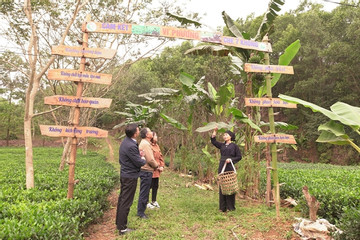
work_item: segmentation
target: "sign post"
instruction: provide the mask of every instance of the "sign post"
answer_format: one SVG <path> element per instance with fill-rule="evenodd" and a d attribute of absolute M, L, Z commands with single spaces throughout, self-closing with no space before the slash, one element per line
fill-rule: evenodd
<path fill-rule="evenodd" d="M 109 85 L 111 84 L 112 75 L 86 71 L 85 72 L 86 58 L 99 58 L 110 59 L 114 57 L 116 50 L 95 48 L 88 48 L 88 32 L 84 30 L 82 45 L 81 47 L 71 46 L 52 46 L 52 54 L 68 56 L 81 57 L 79 70 L 63 69 L 53 69 L 48 71 L 48 78 L 51 80 L 63 80 L 76 82 L 77 86 L 76 95 L 72 96 L 57 95 L 44 98 L 44 103 L 52 105 L 62 105 L 71 107 L 75 107 L 72 121 L 69 126 L 58 126 L 40 125 L 41 134 L 52 137 L 71 137 L 71 148 L 69 164 L 68 190 L 67 197 L 69 199 L 73 198 L 75 167 L 78 142 L 78 138 L 85 138 L 90 137 L 101 138 L 105 138 L 109 135 L 107 131 L 93 127 L 80 127 L 79 124 L 81 107 L 94 108 L 109 108 L 112 101 L 112 99 L 107 99 L 86 97 L 82 97 L 83 91 L 84 83 L 93 83 Z M 86 18 L 86 22 L 91 22 L 90 14 Z"/>
<path fill-rule="evenodd" d="M 68 190 L 67 197 L 69 199 L 73 199 L 74 185 L 75 168 L 78 140 L 76 136 L 73 136 L 72 139 L 69 166 Z M 80 106 L 76 106 L 74 112 L 73 120 L 72 124 L 75 129 L 79 126 L 80 112 Z M 76 98 L 81 98 L 83 90 L 84 82 L 80 81 L 79 81 L 77 85 Z M 81 56 L 79 71 L 85 71 L 86 56 Z M 87 49 L 88 45 L 88 34 L 86 31 L 83 35 L 82 47 Z M 90 21 L 90 16 L 89 14 L 86 18 L 86 22 Z"/>

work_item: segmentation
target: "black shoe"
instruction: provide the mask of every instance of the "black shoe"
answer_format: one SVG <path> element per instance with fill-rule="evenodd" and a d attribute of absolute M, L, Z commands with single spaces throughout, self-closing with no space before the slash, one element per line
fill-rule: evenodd
<path fill-rule="evenodd" d="M 143 214 L 144 215 L 138 215 L 138 217 L 144 219 L 148 219 L 147 215 Z"/>
<path fill-rule="evenodd" d="M 123 230 L 119 230 L 119 234 L 122 235 L 127 234 L 133 231 L 136 231 L 133 229 L 127 228 Z"/>

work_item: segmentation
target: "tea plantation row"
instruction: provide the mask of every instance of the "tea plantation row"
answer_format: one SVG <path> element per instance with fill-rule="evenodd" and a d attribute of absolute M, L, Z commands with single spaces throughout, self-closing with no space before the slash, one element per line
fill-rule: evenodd
<path fill-rule="evenodd" d="M 291 163 L 278 163 L 279 175 L 279 183 L 284 183 L 280 188 L 280 194 L 282 198 L 292 197 L 300 202 L 300 209 L 307 213 L 308 209 L 302 191 L 303 186 L 308 186 L 310 194 L 315 196 L 317 200 L 321 203 L 320 208 L 318 212 L 318 216 L 326 219 L 336 224 L 346 231 L 346 236 L 342 236 L 343 239 L 360 239 L 360 167 L 341 166 L 337 166 L 326 164 L 313 164 Z M 265 176 L 262 180 L 262 187 L 266 184 Z"/>
<path fill-rule="evenodd" d="M 62 152 L 60 148 L 34 148 L 35 189 L 26 190 L 25 183 L 25 153 L 23 148 L 0 148 L 0 226 L 0 239 L 82 239 L 82 229 L 93 220 L 101 215 L 107 205 L 106 196 L 118 180 L 118 175 L 112 166 L 105 162 L 104 156 L 90 152 L 85 156 L 78 152 L 76 163 L 75 179 L 80 179 L 74 190 L 74 199 L 67 200 L 68 172 L 66 168 L 63 172 L 58 170 Z"/>

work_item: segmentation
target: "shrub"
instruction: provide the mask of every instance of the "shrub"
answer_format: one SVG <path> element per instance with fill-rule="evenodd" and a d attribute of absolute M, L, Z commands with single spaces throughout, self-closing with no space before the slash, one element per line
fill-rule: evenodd
<path fill-rule="evenodd" d="M 345 232 L 339 236 L 337 236 L 338 239 L 347 240 L 360 239 L 360 206 L 356 207 L 358 208 L 348 207 L 344 207 L 344 212 L 341 217 L 340 223 L 339 224 L 339 228 Z"/>
<path fill-rule="evenodd" d="M 310 194 L 314 196 L 320 203 L 320 207 L 318 211 L 318 216 L 326 219 L 334 223 L 339 223 L 345 227 L 346 234 L 353 234 L 355 228 L 349 227 L 359 224 L 360 218 L 355 219 L 358 215 L 352 213 L 349 209 L 356 209 L 360 212 L 360 184 L 360 167 L 351 167 L 337 166 L 326 164 L 312 164 L 290 163 L 278 163 L 279 183 L 286 183 L 280 187 L 280 192 L 281 198 L 291 197 L 299 201 L 299 209 L 304 213 L 308 214 L 308 208 L 303 196 L 302 189 L 304 185 L 308 186 Z M 266 183 L 266 174 L 263 172 L 261 181 L 263 190 Z"/>
<path fill-rule="evenodd" d="M 75 179 L 79 179 L 79 183 L 75 186 L 74 195 L 74 199 L 66 199 L 67 191 L 68 171 L 58 171 L 58 167 L 61 157 L 62 149 L 58 148 L 34 148 L 35 189 L 25 190 L 25 179 L 24 162 L 25 154 L 23 148 L 0 148 L 0 164 L 2 167 L 0 171 L 0 239 L 82 239 L 82 234 L 81 230 L 88 224 L 96 218 L 100 216 L 107 205 L 106 197 L 118 179 L 118 175 L 112 166 L 104 161 L 105 157 L 92 152 L 89 152 L 85 157 L 78 152 L 76 163 Z"/>

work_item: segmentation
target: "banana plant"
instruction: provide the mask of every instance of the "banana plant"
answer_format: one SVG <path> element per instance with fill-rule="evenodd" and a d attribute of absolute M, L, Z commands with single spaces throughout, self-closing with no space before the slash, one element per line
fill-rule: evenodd
<path fill-rule="evenodd" d="M 331 119 L 330 121 L 326 123 L 319 126 L 318 129 L 321 133 L 316 142 L 328 143 L 338 145 L 350 145 L 360 153 L 360 148 L 346 133 L 344 129 L 344 125 L 348 126 L 355 132 L 360 135 L 360 108 L 341 102 L 337 102 L 330 107 L 330 110 L 321 107 L 315 104 L 293 97 L 281 94 L 280 93 L 279 98 L 285 101 L 302 105 L 305 107 L 309 108 L 314 112 L 319 112 Z"/>
<path fill-rule="evenodd" d="M 211 83 L 206 84 L 208 89 L 204 88 L 205 82 L 204 84 L 205 77 L 201 77 L 197 82 L 194 77 L 189 74 L 182 72 L 180 75 L 179 79 L 182 84 L 183 93 L 182 98 L 183 101 L 190 106 L 191 113 L 187 121 L 188 128 L 176 120 L 162 113 L 160 115 L 163 119 L 176 128 L 182 130 L 187 129 L 191 135 L 192 133 L 192 118 L 195 105 L 202 106 L 207 110 L 209 114 L 214 115 L 218 120 L 221 115 L 229 116 L 228 109 L 236 103 L 235 92 L 233 84 L 229 83 L 225 84 L 219 88 L 219 91 L 216 90 Z"/>
<path fill-rule="evenodd" d="M 163 108 L 163 104 L 167 102 L 172 98 L 178 96 L 179 90 L 172 89 L 168 88 L 154 88 L 150 89 L 150 93 L 141 94 L 137 96 L 140 97 L 145 98 L 144 104 L 135 104 L 131 102 L 127 102 L 124 111 L 115 111 L 115 113 L 121 115 L 125 117 L 125 121 L 122 122 L 113 127 L 113 129 L 116 129 L 130 123 L 136 123 L 140 125 L 151 125 L 155 121 L 156 121 L 160 113 Z"/>

